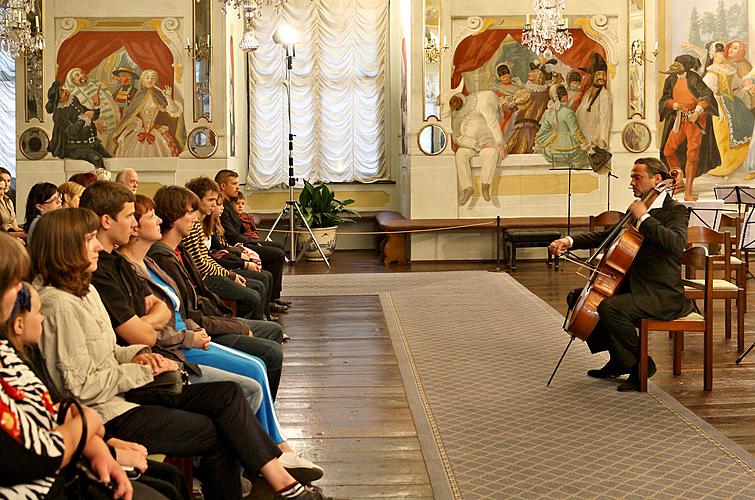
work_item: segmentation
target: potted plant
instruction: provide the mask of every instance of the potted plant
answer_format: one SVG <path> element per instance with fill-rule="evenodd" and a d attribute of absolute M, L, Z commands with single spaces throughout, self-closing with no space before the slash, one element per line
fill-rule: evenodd
<path fill-rule="evenodd" d="M 304 256 L 309 260 L 323 260 L 317 248 L 318 244 L 327 258 L 335 251 L 337 225 L 343 222 L 355 222 L 350 216 L 359 216 L 358 210 L 346 207 L 355 201 L 351 199 L 343 200 L 335 200 L 335 194 L 327 184 L 314 185 L 304 179 L 304 186 L 299 196 L 299 203 L 303 216 L 315 236 L 316 241 L 312 240 L 306 232 L 306 227 L 299 227 L 300 234 L 297 242 L 299 251 L 306 246 Z"/>

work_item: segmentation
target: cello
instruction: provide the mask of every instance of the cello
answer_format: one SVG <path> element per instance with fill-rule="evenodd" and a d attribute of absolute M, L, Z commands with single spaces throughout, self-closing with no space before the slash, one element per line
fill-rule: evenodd
<path fill-rule="evenodd" d="M 564 323 L 564 330 L 572 336 L 569 343 L 560 358 L 547 384 L 549 386 L 570 346 L 575 338 L 586 341 L 594 330 L 599 320 L 598 307 L 603 300 L 614 295 L 619 289 L 631 266 L 643 241 L 644 237 L 631 221 L 632 214 L 629 210 L 587 260 L 584 264 L 592 268 L 589 279 L 575 302 L 569 306 Z M 671 178 L 663 180 L 643 196 L 642 200 L 646 207 L 650 207 L 655 199 L 663 192 L 669 190 L 673 192 L 676 177 L 672 174 Z M 597 266 L 591 265 L 603 251 L 604 253 Z"/>

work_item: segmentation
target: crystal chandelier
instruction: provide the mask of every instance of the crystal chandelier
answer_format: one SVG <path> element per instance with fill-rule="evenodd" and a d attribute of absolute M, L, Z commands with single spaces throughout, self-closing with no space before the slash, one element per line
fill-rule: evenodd
<path fill-rule="evenodd" d="M 242 14 L 246 12 L 247 8 L 252 8 L 258 11 L 258 15 L 262 15 L 259 13 L 260 7 L 264 5 L 272 6 L 276 14 L 278 14 L 283 4 L 285 4 L 287 0 L 219 0 L 222 5 L 222 10 L 224 14 L 227 13 L 228 7 L 233 7 L 239 11 L 238 17 L 241 18 Z"/>
<path fill-rule="evenodd" d="M 14 59 L 22 55 L 29 55 L 44 48 L 44 40 L 38 13 L 36 7 L 36 0 L 7 0 L 3 3 L 0 21 L 0 49 L 8 51 Z"/>
<path fill-rule="evenodd" d="M 542 54 L 550 49 L 558 54 L 562 53 L 573 45 L 573 38 L 568 29 L 568 20 L 562 17 L 561 11 L 565 9 L 565 0 L 532 0 L 536 18 L 530 22 L 530 15 L 526 15 L 526 21 L 522 36 L 522 44 L 537 54 Z"/>
<path fill-rule="evenodd" d="M 239 48 L 246 52 L 255 51 L 259 46 L 259 42 L 254 33 L 254 29 L 253 22 L 254 18 L 261 15 L 261 10 L 256 0 L 242 0 L 242 11 L 239 15 L 243 14 L 244 30 L 243 36 L 239 43 Z M 275 5 L 276 13 L 280 8 L 280 4 Z M 225 10 L 225 2 L 223 7 Z M 227 2 L 230 0 L 224 0 Z"/>

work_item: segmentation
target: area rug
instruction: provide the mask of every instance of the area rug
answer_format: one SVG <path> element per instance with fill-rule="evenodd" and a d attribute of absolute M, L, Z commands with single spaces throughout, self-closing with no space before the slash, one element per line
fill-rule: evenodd
<path fill-rule="evenodd" d="M 379 294 L 436 498 L 468 499 L 485 498 L 734 498 L 751 499 L 755 490 L 755 462 L 754 457 L 733 443 L 651 383 L 647 394 L 616 392 L 616 383 L 585 377 L 586 369 L 600 367 L 605 360 L 591 355 L 584 345 L 574 344 L 550 388 L 545 384 L 569 337 L 561 329 L 563 317 L 505 273 L 467 272 L 286 276 L 285 288 L 288 296 Z"/>

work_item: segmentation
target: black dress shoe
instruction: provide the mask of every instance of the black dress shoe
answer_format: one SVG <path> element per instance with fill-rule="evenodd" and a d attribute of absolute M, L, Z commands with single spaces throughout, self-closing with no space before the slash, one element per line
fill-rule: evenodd
<path fill-rule="evenodd" d="M 274 299 L 273 302 L 277 304 L 289 307 L 292 305 L 292 301 L 288 301 L 278 298 L 279 299 Z"/>
<path fill-rule="evenodd" d="M 271 302 L 269 306 L 271 312 L 278 313 L 282 313 L 287 311 L 289 307 L 273 302 Z"/>
<path fill-rule="evenodd" d="M 639 391 L 640 380 L 639 379 L 639 369 L 637 364 L 631 370 L 628 378 L 617 387 L 617 390 L 622 392 L 633 391 Z M 648 364 L 647 379 L 651 378 L 657 371 L 657 367 L 651 357 L 648 357 Z"/>
<path fill-rule="evenodd" d="M 628 372 L 623 370 L 616 368 L 614 364 L 609 360 L 602 368 L 598 369 L 592 369 L 587 371 L 587 375 L 591 377 L 595 378 L 604 379 L 613 378 Z"/>

